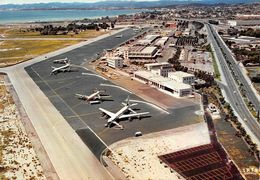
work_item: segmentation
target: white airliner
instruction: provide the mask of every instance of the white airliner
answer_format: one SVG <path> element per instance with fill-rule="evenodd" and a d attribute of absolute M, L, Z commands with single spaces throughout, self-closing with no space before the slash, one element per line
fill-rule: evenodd
<path fill-rule="evenodd" d="M 52 65 L 52 70 L 50 74 L 53 75 L 51 74 L 56 74 L 60 72 L 67 72 L 71 71 L 71 65 L 69 61 L 68 63 L 67 63 L 64 65 L 60 67 L 53 67 Z"/>
<path fill-rule="evenodd" d="M 111 97 L 112 99 L 112 97 L 108 95 L 104 95 L 100 94 L 104 91 L 96 90 L 95 92 L 88 96 L 86 95 L 78 94 L 74 94 L 80 99 L 85 100 L 89 102 L 91 104 L 97 104 L 101 102 L 101 101 L 112 100 Z"/>
<path fill-rule="evenodd" d="M 53 60 L 53 63 L 60 64 L 67 64 L 69 62 L 67 57 L 63 59 L 61 59 Z"/>
<path fill-rule="evenodd" d="M 120 109 L 117 113 L 113 113 L 109 111 L 102 108 L 99 108 L 100 111 L 102 111 L 102 113 L 110 117 L 109 118 L 107 121 L 107 124 L 105 124 L 105 127 L 111 127 L 112 123 L 113 124 L 117 126 L 122 130 L 123 130 L 123 126 L 119 124 L 116 120 L 124 119 L 127 118 L 131 119 L 132 117 L 136 117 L 141 118 L 141 116 L 148 114 L 149 114 L 149 112 L 145 112 L 139 113 L 136 112 L 132 109 L 130 108 L 132 107 L 136 105 L 137 105 L 137 103 L 131 104 L 129 104 L 129 95 L 125 103 L 121 103 L 125 106 L 124 107 Z M 128 111 L 132 112 L 128 114 L 123 114 Z"/>

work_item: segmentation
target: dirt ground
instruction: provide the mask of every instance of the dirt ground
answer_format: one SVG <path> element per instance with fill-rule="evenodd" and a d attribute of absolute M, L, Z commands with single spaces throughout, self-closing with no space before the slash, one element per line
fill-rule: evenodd
<path fill-rule="evenodd" d="M 170 168 L 167 167 L 164 163 L 160 162 L 158 156 L 197 146 L 206 144 L 210 142 L 208 131 L 206 123 L 203 122 L 187 126 L 145 135 L 140 137 L 130 138 L 117 142 L 109 147 L 112 151 L 109 157 L 121 170 L 125 175 L 127 179 L 183 179 L 180 175 Z"/>
<path fill-rule="evenodd" d="M 28 137 L 22 124 L 20 115 L 14 102 L 9 92 L 8 88 L 6 88 L 4 79 L 4 75 L 0 75 L 0 122 L 0 160 L 1 164 L 0 175 L 0 179 L 46 179 L 43 173 L 43 169 Z"/>

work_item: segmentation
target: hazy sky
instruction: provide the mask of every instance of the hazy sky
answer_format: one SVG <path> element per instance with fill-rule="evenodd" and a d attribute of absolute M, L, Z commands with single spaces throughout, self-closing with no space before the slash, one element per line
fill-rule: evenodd
<path fill-rule="evenodd" d="M 87 2 L 85 3 L 90 2 L 96 2 L 101 0 L 0 0 L 0 4 L 21 4 L 28 3 L 26 4 L 31 3 L 41 3 L 56 2 Z"/>
<path fill-rule="evenodd" d="M 106 0 L 0 0 L 0 4 L 22 4 L 37 3 L 42 3 L 57 2 L 64 2 L 62 3 L 71 2 L 84 2 L 86 3 L 91 2 L 104 1 Z M 156 1 L 154 0 L 133 0 L 136 1 Z M 129 1 L 131 0 L 127 0 Z"/>

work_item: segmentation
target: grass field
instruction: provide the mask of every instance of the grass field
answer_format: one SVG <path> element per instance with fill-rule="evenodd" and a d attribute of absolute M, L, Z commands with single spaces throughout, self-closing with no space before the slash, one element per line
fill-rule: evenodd
<path fill-rule="evenodd" d="M 50 41 L 46 40 L 34 41 L 36 40 L 30 41 L 22 41 L 18 40 L 20 41 L 4 41 L 0 46 L 1 51 L 0 52 L 0 67 L 2 67 L 6 65 L 10 65 L 23 61 L 30 59 L 42 54 L 46 53 L 71 45 L 78 43 L 80 42 L 75 40 L 73 41 L 68 41 L 54 40 Z"/>
<path fill-rule="evenodd" d="M 260 67 L 248 67 L 246 68 L 249 74 L 249 77 L 255 76 L 257 73 L 260 73 Z M 260 83 L 254 83 L 254 85 L 259 94 L 260 94 Z"/>
<path fill-rule="evenodd" d="M 82 40 L 81 38 L 87 39 L 96 37 L 106 33 L 106 32 L 102 31 L 90 30 L 85 31 L 78 34 L 58 35 L 45 35 L 47 36 L 42 35 L 38 32 L 24 32 L 17 28 L 12 28 L 0 27 L 0 35 L 4 35 L 5 38 L 43 38 L 43 40 L 8 40 L 0 41 L 0 67 L 3 67 L 13 65 L 33 58 L 46 53 L 53 51 L 81 42 Z M 44 40 L 44 38 L 58 38 L 51 40 Z M 58 39 L 60 38 L 68 38 L 68 40 Z M 73 39 L 69 40 L 69 38 L 80 38 L 78 39 Z"/>
<path fill-rule="evenodd" d="M 6 31 L 5 32 L 5 37 L 10 38 L 91 38 L 107 33 L 103 31 L 90 30 L 84 31 L 83 31 L 78 34 L 70 33 L 66 35 L 41 35 L 40 32 L 24 32 L 19 30 L 21 29 L 14 29 L 8 30 L 9 29 L 0 28 L 0 33 Z"/>

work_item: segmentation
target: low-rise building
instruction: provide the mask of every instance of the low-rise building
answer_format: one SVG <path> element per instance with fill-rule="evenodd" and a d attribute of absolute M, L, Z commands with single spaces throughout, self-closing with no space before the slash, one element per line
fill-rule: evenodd
<path fill-rule="evenodd" d="M 136 71 L 134 74 L 135 79 L 137 79 L 142 82 L 150 85 L 168 93 L 175 96 L 179 97 L 188 96 L 192 94 L 192 89 L 190 85 L 178 82 L 170 79 L 166 77 L 163 77 L 159 75 L 153 74 L 152 72 L 148 71 Z"/>
<path fill-rule="evenodd" d="M 149 45 L 155 41 L 155 40 L 161 36 L 157 35 L 146 35 L 145 37 L 137 42 L 137 44 L 142 45 Z"/>
<path fill-rule="evenodd" d="M 167 42 L 169 38 L 167 37 L 162 37 L 162 38 L 158 40 L 155 44 L 157 46 L 164 46 L 166 42 Z"/>
<path fill-rule="evenodd" d="M 195 80 L 195 76 L 192 74 L 190 74 L 185 72 L 179 71 L 175 71 L 177 72 L 169 72 L 168 75 L 169 78 L 177 82 L 182 83 L 189 84 L 189 85 L 193 84 Z"/>
<path fill-rule="evenodd" d="M 168 63 L 169 62 L 164 62 L 160 63 L 153 63 L 145 64 L 144 66 L 147 70 L 152 72 L 154 74 L 159 75 L 164 77 L 168 77 L 168 73 L 171 72 L 173 72 L 174 68 L 173 70 L 173 65 Z"/>
<path fill-rule="evenodd" d="M 112 58 L 108 58 L 107 61 L 109 67 L 116 68 L 122 68 L 123 66 L 123 58 L 119 57 L 110 57 Z"/>
<path fill-rule="evenodd" d="M 156 57 L 157 55 L 157 51 L 158 51 L 157 47 L 153 46 L 148 46 L 150 47 L 133 48 L 128 50 L 127 55 L 127 59 L 152 59 Z"/>
<path fill-rule="evenodd" d="M 233 27 L 238 26 L 260 26 L 260 20 L 229 20 L 228 22 L 228 26 L 229 25 Z"/>

